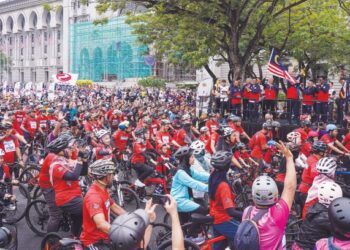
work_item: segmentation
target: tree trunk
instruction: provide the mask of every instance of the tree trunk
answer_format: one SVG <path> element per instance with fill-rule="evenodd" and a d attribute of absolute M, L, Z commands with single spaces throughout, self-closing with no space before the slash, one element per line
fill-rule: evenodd
<path fill-rule="evenodd" d="M 211 77 L 213 81 L 213 86 L 214 88 L 217 80 L 217 79 L 216 75 L 214 73 L 210 68 L 208 64 L 204 66 L 205 69 Z"/>

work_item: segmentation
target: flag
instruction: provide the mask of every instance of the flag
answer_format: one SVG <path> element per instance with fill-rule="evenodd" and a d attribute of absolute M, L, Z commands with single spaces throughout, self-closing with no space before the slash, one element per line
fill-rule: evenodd
<path fill-rule="evenodd" d="M 272 49 L 271 55 L 268 64 L 268 70 L 271 74 L 284 79 L 288 80 L 291 84 L 295 84 L 296 82 L 295 78 L 289 74 L 288 70 L 285 67 L 279 60 L 279 57 L 274 49 Z"/>

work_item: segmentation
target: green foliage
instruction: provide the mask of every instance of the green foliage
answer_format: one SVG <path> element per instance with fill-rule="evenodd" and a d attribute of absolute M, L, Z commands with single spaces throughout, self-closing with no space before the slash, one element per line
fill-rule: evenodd
<path fill-rule="evenodd" d="M 52 6 L 48 3 L 43 3 L 42 5 L 43 9 L 49 12 L 52 10 Z"/>
<path fill-rule="evenodd" d="M 93 22 L 94 25 L 104 25 L 108 24 L 109 19 L 107 18 L 109 17 L 103 17 L 101 18 L 95 19 Z"/>
<path fill-rule="evenodd" d="M 146 78 L 141 79 L 138 81 L 138 85 L 145 87 L 152 87 L 161 88 L 165 88 L 166 82 L 165 80 L 153 77 L 148 77 Z"/>

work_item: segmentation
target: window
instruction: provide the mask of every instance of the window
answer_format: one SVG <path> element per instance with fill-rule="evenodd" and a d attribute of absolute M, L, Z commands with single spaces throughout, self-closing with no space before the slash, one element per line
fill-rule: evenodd
<path fill-rule="evenodd" d="M 44 54 L 47 54 L 47 45 L 45 45 L 44 48 Z"/>
<path fill-rule="evenodd" d="M 13 53 L 12 50 L 12 49 L 10 49 L 9 54 L 11 58 Z"/>
<path fill-rule="evenodd" d="M 23 56 L 24 50 L 22 47 L 20 50 L 20 55 Z"/>
<path fill-rule="evenodd" d="M 59 29 L 57 32 L 57 39 L 60 40 L 61 38 L 61 31 Z"/>
<path fill-rule="evenodd" d="M 12 37 L 9 37 L 9 44 L 12 45 Z"/>
<path fill-rule="evenodd" d="M 20 42 L 23 43 L 24 38 L 23 37 L 21 34 L 20 38 Z"/>
<path fill-rule="evenodd" d="M 33 34 L 31 34 L 31 42 L 34 43 L 35 39 L 35 35 Z"/>
<path fill-rule="evenodd" d="M 32 47 L 31 50 L 31 54 L 34 55 L 35 51 L 35 47 Z"/>
<path fill-rule="evenodd" d="M 49 80 L 49 71 L 45 71 L 45 82 L 48 82 Z"/>
<path fill-rule="evenodd" d="M 44 32 L 44 40 L 47 41 L 47 32 Z"/>
<path fill-rule="evenodd" d="M 79 9 L 80 7 L 80 1 L 78 0 L 77 4 L 78 6 Z"/>
<path fill-rule="evenodd" d="M 61 45 L 59 43 L 57 46 L 57 52 L 59 53 L 61 50 Z"/>
<path fill-rule="evenodd" d="M 21 81 L 23 84 L 24 80 L 24 72 L 21 72 Z"/>

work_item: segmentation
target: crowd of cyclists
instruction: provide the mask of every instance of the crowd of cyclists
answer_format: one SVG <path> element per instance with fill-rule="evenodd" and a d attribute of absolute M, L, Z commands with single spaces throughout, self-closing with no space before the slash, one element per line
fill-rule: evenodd
<path fill-rule="evenodd" d="M 170 228 L 170 249 L 204 249 L 202 245 L 211 245 L 212 249 L 350 249 L 350 194 L 349 189 L 350 133 L 345 134 L 341 140 L 336 125 L 317 126 L 310 121 L 310 117 L 304 115 L 300 126 L 283 137 L 280 133 L 281 125 L 270 112 L 266 114 L 260 131 L 249 135 L 245 132 L 240 117 L 229 113 L 212 112 L 198 119 L 192 91 L 173 90 L 161 98 L 153 92 L 141 95 L 144 90 L 138 90 L 138 95 L 131 97 L 126 90 L 107 95 L 108 90 L 74 89 L 53 101 L 44 101 L 33 98 L 5 99 L 1 100 L 0 149 L 0 182 L 16 184 L 21 181 L 19 176 L 28 167 L 37 144 L 42 145 L 42 152 L 37 163 L 40 170 L 37 183 L 48 210 L 49 218 L 46 229 L 47 234 L 58 232 L 65 215 L 69 216 L 71 239 L 60 239 L 61 248 L 43 248 L 48 249 L 73 249 L 64 247 L 70 244 L 86 249 L 152 249 L 150 245 L 158 231 L 152 228 L 159 219 L 158 207 L 164 207 L 170 218 L 167 224 Z M 110 189 L 121 178 L 135 189 L 142 208 L 133 210 L 111 198 Z M 157 184 L 151 195 L 139 191 L 149 189 L 148 180 L 154 177 L 165 181 L 169 186 L 163 187 Z M 0 193 L 0 197 L 6 209 L 17 197 L 10 191 Z M 82 188 L 82 178 L 89 179 L 86 193 Z M 207 225 L 209 232 L 203 232 L 203 224 Z M 132 174 L 125 178 L 124 171 L 128 171 Z M 128 167 L 122 169 L 122 163 Z"/>

